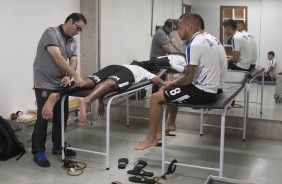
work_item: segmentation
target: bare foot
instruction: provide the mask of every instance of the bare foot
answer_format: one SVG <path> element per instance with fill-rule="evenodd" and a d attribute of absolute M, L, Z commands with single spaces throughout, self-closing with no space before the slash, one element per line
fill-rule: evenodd
<path fill-rule="evenodd" d="M 166 125 L 166 132 L 175 131 L 176 129 L 176 125 L 175 124 L 173 125 Z"/>
<path fill-rule="evenodd" d="M 42 117 L 47 120 L 51 118 L 52 116 L 53 109 L 55 105 L 59 98 L 59 94 L 57 93 L 51 93 L 49 96 L 42 109 Z"/>
<path fill-rule="evenodd" d="M 151 141 L 146 138 L 146 139 L 139 143 L 134 146 L 133 147 L 134 150 L 143 150 L 150 147 L 156 146 L 158 144 L 158 140 L 156 139 L 152 141 Z"/>
<path fill-rule="evenodd" d="M 159 133 L 159 131 L 156 136 L 157 141 L 161 141 L 162 139 L 162 132 Z"/>
<path fill-rule="evenodd" d="M 84 98 L 80 98 L 79 100 L 78 98 L 78 103 L 80 110 L 79 119 L 80 123 L 84 125 L 86 121 L 87 117 L 86 119 L 86 113 L 87 103 L 86 103 Z"/>

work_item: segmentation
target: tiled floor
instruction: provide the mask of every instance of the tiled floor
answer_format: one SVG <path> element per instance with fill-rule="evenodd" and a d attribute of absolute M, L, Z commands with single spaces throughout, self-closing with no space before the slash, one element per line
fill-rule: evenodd
<path fill-rule="evenodd" d="M 40 168 L 33 162 L 30 150 L 18 161 L 13 158 L 4 162 L 0 162 L 0 183 L 7 184 L 13 183 L 30 184 L 68 183 L 69 184 L 109 184 L 114 181 L 118 181 L 124 184 L 129 184 L 127 170 L 132 169 L 135 161 L 142 159 L 147 161 L 148 165 L 144 170 L 152 172 L 157 176 L 161 174 L 161 148 L 157 147 L 151 148 L 144 151 L 133 151 L 132 146 L 144 138 L 147 131 L 147 124 L 132 122 L 129 128 L 125 127 L 123 122 L 112 122 L 111 127 L 111 145 L 110 170 L 105 170 L 105 157 L 88 153 L 77 152 L 76 159 L 86 163 L 87 167 L 81 176 L 68 176 L 67 171 L 62 169 L 62 164 L 59 157 L 51 155 L 51 146 L 50 137 L 48 137 L 47 148 L 46 154 L 51 163 L 51 168 Z M 226 136 L 225 147 L 224 177 L 242 180 L 260 184 L 281 184 L 282 162 L 282 143 L 277 141 L 261 140 L 248 139 L 246 142 L 242 142 L 240 137 L 232 137 Z M 167 160 L 171 160 L 175 158 L 180 162 L 185 162 L 191 164 L 199 164 L 205 166 L 217 167 L 219 156 L 219 139 L 218 135 L 207 135 L 200 137 L 197 132 L 178 130 L 175 137 L 167 137 Z M 74 147 L 84 148 L 97 151 L 105 151 L 105 122 L 96 122 L 91 126 L 89 125 L 83 128 L 72 125 L 68 127 L 66 135 L 66 141 Z M 162 180 L 162 184 L 203 184 L 209 175 L 216 175 L 216 172 L 189 168 L 185 168 L 178 166 L 175 173 L 167 177 L 167 180 Z M 129 159 L 129 163 L 125 170 L 117 169 L 117 162 L 120 157 L 125 157 Z"/>

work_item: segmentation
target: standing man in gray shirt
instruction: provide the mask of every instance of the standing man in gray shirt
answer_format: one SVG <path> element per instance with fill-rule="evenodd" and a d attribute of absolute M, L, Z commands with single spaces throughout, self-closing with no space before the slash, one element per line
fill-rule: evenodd
<path fill-rule="evenodd" d="M 42 109 L 50 94 L 59 91 L 61 87 L 69 85 L 72 76 L 77 86 L 82 87 L 83 81 L 79 74 L 76 72 L 77 64 L 77 42 L 74 36 L 81 33 L 87 23 L 86 17 L 79 13 L 73 13 L 66 18 L 65 23 L 57 27 L 51 27 L 45 30 L 38 44 L 35 60 L 33 65 L 34 79 L 34 87 L 38 110 L 37 111 L 37 118 L 32 136 L 32 151 L 35 163 L 42 167 L 50 167 L 50 163 L 45 156 L 45 149 L 48 120 L 43 119 Z M 53 145 L 52 154 L 54 155 L 61 154 L 61 122 L 60 124 L 61 116 L 61 99 L 59 99 L 55 106 L 53 113 L 52 139 Z M 66 98 L 65 105 L 65 129 L 68 115 L 68 98 Z M 75 152 L 71 150 L 65 151 L 66 156 L 76 156 Z"/>
<path fill-rule="evenodd" d="M 181 47 L 175 39 L 174 37 L 170 37 L 170 34 L 173 30 L 175 26 L 175 24 L 173 20 L 171 19 L 167 19 L 162 27 L 159 28 L 155 33 L 153 37 L 151 46 L 150 59 L 155 58 L 153 57 L 166 56 L 167 54 L 171 54 L 173 53 L 171 49 L 169 47 L 170 42 L 176 50 L 180 53 L 182 53 Z M 158 90 L 158 86 L 154 85 L 153 85 L 152 89 L 152 93 L 157 92 Z M 164 75 L 160 77 L 162 78 L 161 79 L 165 80 L 165 75 Z"/>
<path fill-rule="evenodd" d="M 172 19 L 167 19 L 169 20 L 166 20 L 163 26 L 156 31 L 153 37 L 151 46 L 150 59 L 154 57 L 164 56 L 172 53 L 171 49 L 169 47 L 170 42 L 176 50 L 181 53 L 182 51 L 180 46 L 175 39 L 176 38 L 170 37 L 170 34 L 175 26 Z"/>

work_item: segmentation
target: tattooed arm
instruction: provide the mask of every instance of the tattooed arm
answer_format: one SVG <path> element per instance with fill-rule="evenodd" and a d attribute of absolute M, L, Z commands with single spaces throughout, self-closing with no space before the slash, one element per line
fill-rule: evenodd
<path fill-rule="evenodd" d="M 195 65 L 187 65 L 185 71 L 185 75 L 181 77 L 176 80 L 172 81 L 169 81 L 165 82 L 165 87 L 163 88 L 168 89 L 172 87 L 175 87 L 186 86 L 192 83 L 193 81 L 194 76 L 197 71 L 197 67 L 199 66 Z"/>

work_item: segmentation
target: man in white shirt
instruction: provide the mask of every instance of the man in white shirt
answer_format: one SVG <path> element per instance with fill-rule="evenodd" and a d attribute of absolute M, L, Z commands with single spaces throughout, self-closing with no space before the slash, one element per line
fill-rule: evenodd
<path fill-rule="evenodd" d="M 257 59 L 257 47 L 255 39 L 251 34 L 246 31 L 246 26 L 244 21 L 242 20 L 238 20 L 236 21 L 237 27 L 237 31 L 241 32 L 244 35 L 248 37 L 250 41 L 250 45 L 252 50 L 252 56 L 250 69 L 255 68 L 256 63 Z"/>
<path fill-rule="evenodd" d="M 275 71 L 277 64 L 277 62 L 275 58 L 275 53 L 273 51 L 269 51 L 271 52 L 268 52 L 268 62 L 269 60 L 268 64 L 267 69 L 265 72 L 264 76 L 264 80 L 269 81 L 274 80 L 275 76 Z"/>
<path fill-rule="evenodd" d="M 228 36 L 232 36 L 232 41 L 231 39 L 233 53 L 231 58 L 228 62 L 228 69 L 234 70 L 249 71 L 251 67 L 253 53 L 252 51 L 249 37 L 243 34 L 236 30 L 237 28 L 236 22 L 232 19 L 229 19 L 223 22 L 223 24 L 224 28 L 227 33 Z"/>
<path fill-rule="evenodd" d="M 220 85 L 218 89 L 217 94 L 219 94 L 223 92 L 222 90 L 223 88 L 225 78 L 227 71 L 227 57 L 224 48 L 218 39 L 205 31 L 205 28 L 204 21 L 201 16 L 198 16 L 200 24 L 200 28 L 199 29 L 206 39 L 214 45 L 217 51 L 218 57 L 220 64 Z M 167 119 L 166 126 L 166 135 L 169 136 L 174 136 L 174 134 L 170 134 L 170 131 L 172 131 L 176 130 L 176 118 L 178 110 L 178 107 L 176 106 L 170 106 L 170 113 Z"/>
<path fill-rule="evenodd" d="M 216 49 L 213 44 L 208 42 L 205 38 L 199 31 L 200 22 L 199 24 L 198 14 L 183 14 L 179 20 L 179 27 L 178 31 L 181 39 L 189 41 L 186 51 L 186 55 L 187 65 L 185 71 L 185 75 L 177 79 L 177 80 L 165 82 L 165 86 L 157 92 L 152 95 L 150 100 L 149 121 L 149 130 L 145 139 L 132 148 L 136 150 L 142 150 L 157 145 L 159 140 L 161 140 L 161 128 L 162 106 L 159 102 L 166 101 L 182 103 L 191 102 L 197 103 L 213 101 L 216 97 L 217 90 L 220 84 L 220 66 Z"/>

